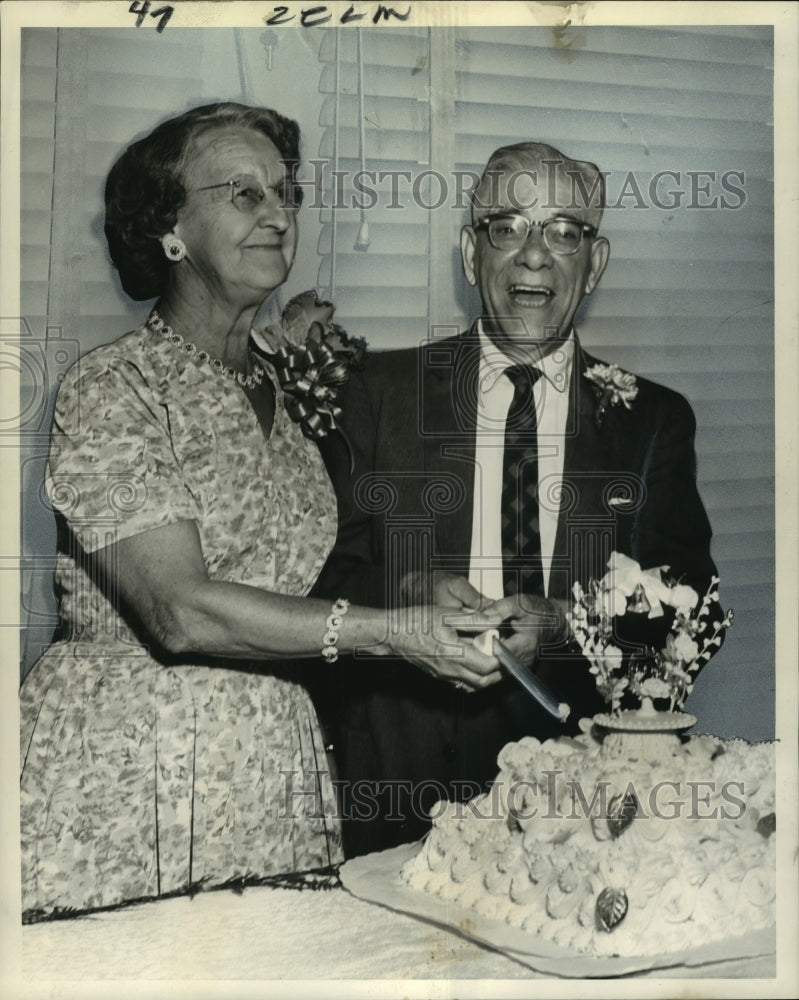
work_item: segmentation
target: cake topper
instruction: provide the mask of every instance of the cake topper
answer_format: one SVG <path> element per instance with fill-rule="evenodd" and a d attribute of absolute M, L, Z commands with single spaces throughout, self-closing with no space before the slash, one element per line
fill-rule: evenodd
<path fill-rule="evenodd" d="M 566 617 L 574 639 L 588 661 L 598 689 L 614 712 L 618 712 L 626 691 L 643 704 L 668 701 L 668 712 L 680 710 L 692 689 L 695 675 L 721 645 L 723 632 L 732 624 L 733 612 L 722 613 L 718 597 L 719 577 L 713 576 L 706 593 L 701 599 L 694 589 L 668 577 L 668 566 L 642 570 L 638 563 L 621 553 L 613 552 L 608 562 L 608 571 L 600 581 L 591 580 L 586 591 L 578 581 L 573 588 L 574 603 Z M 669 626 L 666 608 L 672 617 Z"/>

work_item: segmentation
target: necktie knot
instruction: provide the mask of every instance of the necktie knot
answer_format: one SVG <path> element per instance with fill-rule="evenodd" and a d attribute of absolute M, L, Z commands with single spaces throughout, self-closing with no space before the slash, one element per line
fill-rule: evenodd
<path fill-rule="evenodd" d="M 512 365 L 505 369 L 505 375 L 509 378 L 516 388 L 527 386 L 531 388 L 542 374 L 541 370 L 532 365 L 520 365 Z"/>

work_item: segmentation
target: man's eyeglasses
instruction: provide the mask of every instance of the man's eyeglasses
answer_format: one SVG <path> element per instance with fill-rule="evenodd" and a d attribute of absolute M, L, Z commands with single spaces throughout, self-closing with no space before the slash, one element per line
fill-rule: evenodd
<path fill-rule="evenodd" d="M 202 191 L 218 189 L 226 187 L 230 189 L 230 201 L 236 209 L 244 214 L 256 214 L 261 208 L 266 198 L 266 189 L 254 176 L 244 175 L 225 182 L 195 189 L 197 191 Z M 279 188 L 278 193 L 281 207 L 287 210 L 292 210 L 298 207 L 293 185 L 289 185 L 288 189 Z"/>
<path fill-rule="evenodd" d="M 591 225 L 568 219 L 551 218 L 540 223 L 532 222 L 523 216 L 514 214 L 498 214 L 484 217 L 473 225 L 475 229 L 486 229 L 491 243 L 495 249 L 503 251 L 513 251 L 522 248 L 526 243 L 532 227 L 540 227 L 545 246 L 554 254 L 567 255 L 576 253 L 582 244 L 584 235 L 593 238 L 598 230 Z"/>

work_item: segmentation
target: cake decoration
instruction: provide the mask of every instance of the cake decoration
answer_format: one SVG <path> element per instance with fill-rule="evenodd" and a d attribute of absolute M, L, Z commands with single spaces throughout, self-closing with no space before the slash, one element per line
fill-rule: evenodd
<path fill-rule="evenodd" d="M 681 708 L 693 687 L 693 677 L 721 645 L 723 632 L 732 624 L 733 612 L 721 613 L 718 592 L 719 577 L 713 576 L 707 591 L 701 600 L 694 589 L 670 578 L 668 565 L 642 571 L 638 563 L 615 551 L 609 559 L 605 576 L 599 581 L 591 580 L 586 590 L 578 581 L 573 588 L 574 601 L 567 618 L 573 638 L 588 661 L 598 689 L 615 713 L 619 710 L 625 693 L 639 701 L 668 702 L 668 712 Z M 670 610 L 671 622 L 666 618 L 666 609 Z"/>
<path fill-rule="evenodd" d="M 625 918 L 628 908 L 628 900 L 624 889 L 605 888 L 600 892 L 596 902 L 597 921 L 602 930 L 609 932 Z"/>

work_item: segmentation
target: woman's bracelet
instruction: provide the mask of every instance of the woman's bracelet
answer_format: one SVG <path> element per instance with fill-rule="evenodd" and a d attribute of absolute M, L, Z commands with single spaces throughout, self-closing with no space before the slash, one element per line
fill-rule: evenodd
<path fill-rule="evenodd" d="M 337 643 L 343 618 L 349 608 L 349 601 L 345 599 L 338 599 L 332 606 L 331 612 L 326 621 L 327 631 L 323 637 L 321 655 L 329 665 L 338 661 L 338 652 Z"/>

